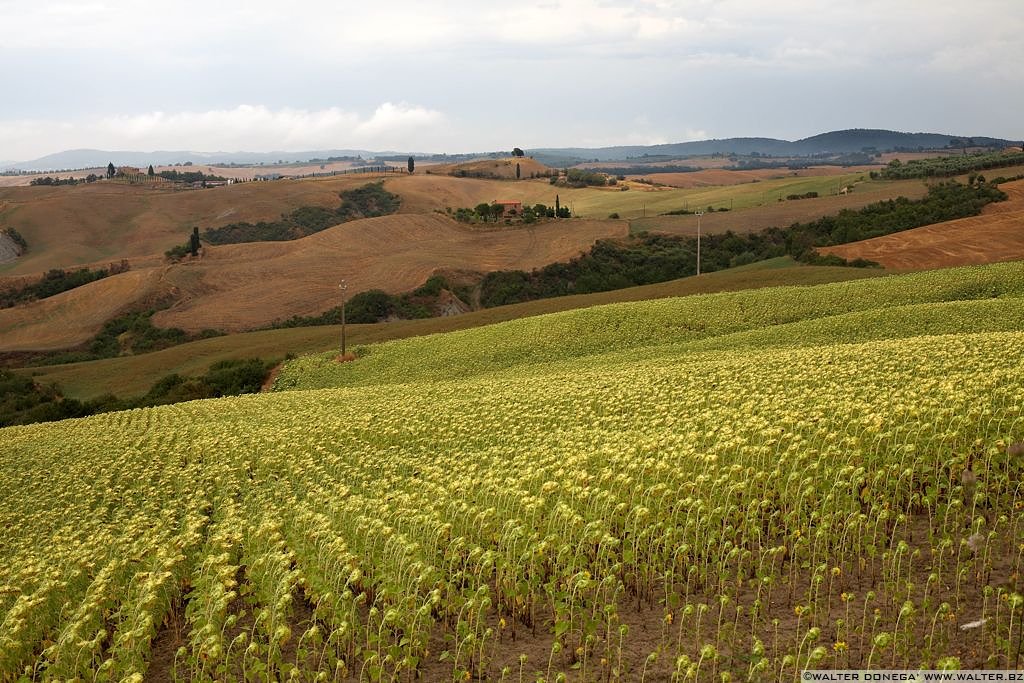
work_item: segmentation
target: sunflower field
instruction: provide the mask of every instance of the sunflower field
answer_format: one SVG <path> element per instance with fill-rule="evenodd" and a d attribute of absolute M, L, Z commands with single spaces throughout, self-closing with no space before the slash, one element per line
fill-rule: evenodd
<path fill-rule="evenodd" d="M 276 393 L 199 401 L 0 430 L 0 680 L 201 681 L 797 681 L 804 668 L 1014 668 L 1022 665 L 1024 509 L 1024 263 L 811 287 L 767 290 L 601 307 L 367 348 L 350 364 L 323 356 L 296 359 L 281 372 Z"/>

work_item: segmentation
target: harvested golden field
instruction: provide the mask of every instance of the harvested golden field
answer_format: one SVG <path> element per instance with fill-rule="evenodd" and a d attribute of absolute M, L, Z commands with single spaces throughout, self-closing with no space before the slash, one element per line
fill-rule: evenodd
<path fill-rule="evenodd" d="M 198 332 L 209 328 L 235 332 L 260 327 L 297 315 L 314 315 L 340 303 L 338 283 L 345 278 L 350 295 L 375 288 L 398 294 L 421 285 L 437 268 L 479 270 L 530 269 L 570 258 L 586 250 L 599 238 L 626 236 L 627 222 L 574 220 L 540 224 L 531 229 L 476 231 L 440 215 L 395 215 L 346 223 L 299 240 L 206 247 L 200 259 L 173 265 L 136 269 L 121 275 L 106 278 L 22 307 L 0 310 L 0 351 L 63 349 L 85 342 L 101 329 L 103 322 L 130 304 L 170 294 L 178 303 L 154 316 L 155 325 Z"/>
<path fill-rule="evenodd" d="M 163 278 L 164 268 L 147 268 L 114 275 L 68 291 L 18 307 L 0 309 L 0 352 L 54 350 L 66 348 L 90 340 L 103 326 L 104 322 L 118 314 L 131 305 L 153 299 L 168 292 L 169 286 Z"/>
<path fill-rule="evenodd" d="M 858 242 L 820 249 L 823 253 L 834 254 L 847 259 L 863 258 L 878 262 L 888 269 L 903 270 L 919 270 L 1024 259 L 1024 181 L 1016 181 L 999 186 L 1010 196 L 1008 201 L 989 205 L 984 208 L 982 215 L 931 225 Z"/>
<path fill-rule="evenodd" d="M 91 168 L 72 171 L 67 171 L 43 173 L 37 173 L 22 175 L 0 175 L 0 188 L 29 186 L 30 181 L 48 176 L 61 179 L 73 177 L 76 178 L 83 178 L 89 175 L 90 173 L 99 176 L 105 174 L 106 168 Z"/>
<path fill-rule="evenodd" d="M 259 175 L 277 173 L 288 178 L 335 172 L 344 172 L 360 166 L 350 161 L 335 161 L 320 163 L 310 162 L 287 164 L 236 166 L 228 167 L 194 163 L 186 167 L 171 165 L 155 165 L 153 170 L 157 173 L 166 171 L 189 172 L 200 172 L 209 175 L 235 179 L 250 180 Z M 107 170 L 105 166 L 64 171 L 33 173 L 21 175 L 0 176 L 0 188 L 9 187 L 28 187 L 32 180 L 45 177 L 82 179 L 91 174 L 103 177 Z M 405 169 L 405 162 L 379 162 L 370 165 L 386 165 Z M 433 166 L 433 162 L 416 160 L 417 168 L 425 168 Z"/>
<path fill-rule="evenodd" d="M 399 212 L 405 214 L 420 214 L 448 208 L 472 207 L 479 203 L 500 200 L 517 200 L 530 205 L 538 203 L 554 204 L 556 190 L 545 180 L 503 181 L 417 173 L 411 176 L 391 177 L 384 182 L 386 189 L 401 196 L 402 200 Z"/>
<path fill-rule="evenodd" d="M 428 175 L 394 177 L 384 182 L 387 189 L 402 196 L 402 212 L 421 213 L 449 208 L 472 207 L 479 203 L 500 200 L 517 200 L 530 205 L 538 203 L 554 206 L 556 194 L 563 206 L 569 206 L 574 214 L 586 218 L 605 218 L 616 212 L 623 218 L 649 217 L 687 207 L 731 207 L 735 210 L 776 203 L 780 197 L 814 191 L 825 196 L 836 191 L 836 187 L 853 185 L 855 194 L 870 193 L 876 200 L 906 194 L 906 188 L 924 186 L 921 181 L 898 182 L 861 180 L 867 173 L 848 173 L 840 176 L 785 177 L 738 185 L 700 187 L 687 189 L 651 185 L 629 181 L 614 186 L 573 188 L 552 186 L 546 179 L 526 180 L 512 182 Z"/>
<path fill-rule="evenodd" d="M 377 288 L 394 293 L 410 290 L 423 283 L 438 268 L 481 270 L 529 269 L 569 258 L 587 250 L 598 238 L 625 236 L 629 230 L 626 222 L 577 220 L 540 224 L 533 228 L 490 231 L 473 230 L 440 215 L 395 215 L 346 223 L 297 241 L 243 244 L 209 248 L 200 260 L 171 269 L 167 277 L 181 288 L 182 302 L 154 316 L 154 324 L 194 331 L 211 328 L 233 331 L 249 329 L 296 315 L 314 315 L 339 303 L 338 283 L 345 278 L 350 294 Z"/>
<path fill-rule="evenodd" d="M 612 211 L 628 212 L 628 207 L 639 207 L 645 203 L 675 207 L 685 200 L 686 193 L 682 190 L 666 187 L 660 188 L 638 183 L 626 183 L 618 186 L 573 188 L 552 186 L 546 178 L 515 181 L 510 181 L 421 174 L 393 177 L 385 181 L 386 189 L 403 197 L 400 213 L 425 213 L 505 200 L 520 201 L 525 205 L 543 204 L 553 207 L 558 196 L 563 206 L 572 206 L 575 214 L 585 218 L 605 218 Z M 622 187 L 628 187 L 631 192 L 624 192 Z"/>
<path fill-rule="evenodd" d="M 552 169 L 534 159 L 527 157 L 510 157 L 498 159 L 487 158 L 454 164 L 437 164 L 429 166 L 426 172 L 430 174 L 445 175 L 454 175 L 461 172 L 471 176 L 477 174 L 506 179 L 516 179 L 515 170 L 517 163 L 520 167 L 521 178 L 525 179 L 530 178 L 531 174 L 550 173 Z"/>
<path fill-rule="evenodd" d="M 657 299 L 680 296 L 783 286 L 802 286 L 882 276 L 880 270 L 800 265 L 785 257 L 736 268 L 655 284 L 596 293 L 558 297 L 479 310 L 457 316 L 367 324 L 350 324 L 347 328 L 348 341 L 352 346 L 472 328 L 527 317 L 606 304 Z M 229 359 L 256 357 L 276 360 L 287 355 L 320 352 L 338 347 L 340 336 L 340 325 L 255 331 L 199 340 L 152 353 L 69 364 L 25 368 L 16 372 L 31 375 L 40 384 L 58 383 L 67 396 L 88 400 L 108 393 L 123 397 L 145 394 L 156 379 L 167 374 L 202 375 L 212 363 Z"/>
<path fill-rule="evenodd" d="M 16 261 L 0 264 L 0 275 L 37 275 L 50 269 L 92 264 L 100 266 L 127 257 L 134 268 L 157 266 L 163 262 L 163 251 L 184 242 L 192 227 L 218 227 L 232 222 L 270 220 L 301 206 L 337 207 L 340 191 L 378 180 L 380 176 L 359 175 L 240 184 L 203 190 L 176 191 L 151 186 L 103 183 L 70 187 L 32 187 L 0 188 L 0 225 L 15 227 L 30 244 L 29 253 Z M 830 192 L 837 183 L 855 182 L 860 175 L 775 178 L 748 185 L 683 189 L 628 182 L 616 187 L 558 188 L 543 179 L 512 181 L 459 178 L 418 172 L 414 175 L 387 176 L 386 187 L 402 197 L 401 213 L 426 213 L 499 200 L 518 200 L 528 204 L 554 205 L 556 196 L 578 216 L 603 219 L 615 212 L 625 218 L 647 217 L 687 206 L 730 206 L 737 209 L 776 203 L 778 197 L 793 192 Z M 892 183 L 857 183 L 855 197 L 868 193 L 877 198 L 900 195 L 915 196 L 908 186 L 924 186 L 916 181 Z M 849 206 L 861 206 L 855 198 Z"/>
<path fill-rule="evenodd" d="M 379 179 L 361 174 L 326 178 L 238 184 L 201 190 L 171 190 L 142 185 L 103 182 L 77 186 L 0 188 L 0 226 L 17 228 L 29 244 L 29 253 L 16 262 L 0 265 L 0 274 L 7 275 L 42 272 L 49 269 L 85 264 L 105 264 L 111 260 L 127 258 L 135 265 L 153 264 L 152 256 L 162 257 L 163 251 L 185 242 L 192 227 L 216 227 L 239 221 L 270 220 L 301 206 L 310 205 L 334 208 L 340 204 L 339 192 Z"/>

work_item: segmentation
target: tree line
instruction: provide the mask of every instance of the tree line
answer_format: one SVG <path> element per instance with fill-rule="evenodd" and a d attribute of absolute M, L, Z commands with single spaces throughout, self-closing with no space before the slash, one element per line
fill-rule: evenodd
<path fill-rule="evenodd" d="M 801 262 L 819 265 L 845 265 L 865 267 L 876 264 L 860 259 L 850 262 L 835 256 L 821 256 L 815 248 L 857 241 L 931 224 L 979 214 L 985 204 L 1006 199 L 1006 195 L 995 186 L 985 183 L 970 185 L 949 182 L 930 186 L 927 196 L 919 200 L 901 198 L 878 202 L 856 210 L 846 209 L 835 215 L 804 223 L 795 223 L 785 228 L 775 227 L 744 235 L 729 231 L 701 236 L 701 271 L 710 272 L 787 255 Z M 532 271 L 499 271 L 488 273 L 481 283 L 481 306 L 488 307 L 565 295 L 596 292 L 666 281 L 696 274 L 696 238 L 641 233 L 623 240 L 600 240 L 585 254 L 564 263 L 554 263 Z"/>
<path fill-rule="evenodd" d="M 0 427 L 52 421 L 86 416 L 100 413 L 175 403 L 184 401 L 259 392 L 274 364 L 257 358 L 227 360 L 214 363 L 203 376 L 187 377 L 176 374 L 166 376 L 157 381 L 145 395 L 134 398 L 119 398 L 110 394 L 86 401 L 64 397 L 56 384 L 39 385 L 32 378 L 19 375 L 9 370 L 0 370 Z"/>
<path fill-rule="evenodd" d="M 303 206 L 274 221 L 261 221 L 256 223 L 242 222 L 233 223 L 217 228 L 208 228 L 203 231 L 202 239 L 211 244 L 225 244 L 260 241 L 283 241 L 302 238 L 343 222 L 395 213 L 400 205 L 400 197 L 384 189 L 382 181 L 338 193 L 343 202 L 335 209 L 313 206 Z M 175 256 L 169 252 L 168 257 Z"/>
<path fill-rule="evenodd" d="M 786 255 L 806 264 L 866 267 L 878 265 L 863 259 L 848 261 L 834 255 L 822 256 L 815 247 L 841 244 L 977 214 L 988 203 L 1005 199 L 1007 195 L 990 183 L 967 185 L 949 182 L 931 186 L 926 196 L 918 201 L 901 198 L 877 202 L 860 209 L 845 209 L 834 215 L 782 228 L 775 227 L 749 234 L 739 234 L 729 231 L 701 236 L 701 272 L 713 272 Z M 551 297 L 604 291 L 667 281 L 696 274 L 697 241 L 691 237 L 641 233 L 622 239 L 600 240 L 586 253 L 567 262 L 553 263 L 532 271 L 496 271 L 485 274 L 478 285 L 480 305 L 485 308 Z M 374 323 L 390 318 L 410 319 L 434 316 L 439 291 L 446 288 L 467 303 L 473 299 L 471 287 L 453 287 L 437 275 L 412 292 L 395 296 L 377 289 L 358 293 L 348 300 L 346 312 L 347 322 Z M 335 307 L 318 316 L 297 317 L 275 323 L 274 328 L 341 324 L 341 308 Z M 454 214 L 484 212 L 489 218 L 492 205 L 481 204 L 477 209 L 459 209 Z"/>
<path fill-rule="evenodd" d="M 894 179 L 903 179 L 957 176 L 979 171 L 1020 165 L 1024 165 L 1024 152 L 986 152 L 968 155 L 959 155 L 911 160 L 905 163 L 896 158 L 880 171 L 871 171 L 871 178 Z"/>
<path fill-rule="evenodd" d="M 472 208 L 464 207 L 457 208 L 453 212 L 450 208 L 446 211 L 457 221 L 465 223 L 484 222 L 496 222 L 504 217 L 505 210 L 503 205 L 496 203 L 481 203 Z M 543 218 L 571 218 L 571 213 L 569 208 L 560 204 L 560 198 L 556 195 L 555 205 L 550 206 L 540 203 L 530 206 L 524 206 L 519 214 L 513 213 L 508 217 L 517 219 L 526 224 L 534 223 Z"/>
<path fill-rule="evenodd" d="M 33 179 L 29 181 L 29 186 L 71 186 L 81 184 L 93 183 L 101 179 L 101 176 L 90 173 L 86 177 L 82 178 L 69 177 L 65 178 L 58 178 L 47 176 Z"/>
<path fill-rule="evenodd" d="M 439 275 L 433 275 L 425 283 L 411 292 L 395 295 L 376 289 L 360 292 L 347 299 L 345 306 L 345 318 L 347 323 L 358 324 L 373 324 L 390 318 L 407 319 L 418 319 L 435 317 L 441 292 L 452 288 L 447 279 Z M 336 306 L 317 316 L 294 316 L 286 320 L 275 322 L 271 327 L 275 329 L 312 326 L 333 325 L 341 324 L 341 306 Z"/>
<path fill-rule="evenodd" d="M 123 260 L 118 263 L 112 263 L 106 268 L 94 270 L 85 268 L 69 271 L 61 269 L 52 269 L 42 276 L 38 281 L 0 291 L 0 308 L 6 308 L 33 301 L 50 297 L 112 275 L 128 271 L 130 267 L 127 260 Z"/>

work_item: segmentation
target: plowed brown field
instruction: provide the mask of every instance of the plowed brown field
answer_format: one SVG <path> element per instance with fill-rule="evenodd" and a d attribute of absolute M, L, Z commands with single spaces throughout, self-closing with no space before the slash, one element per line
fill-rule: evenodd
<path fill-rule="evenodd" d="M 901 270 L 918 270 L 1024 259 L 1024 181 L 1014 181 L 1000 186 L 1009 196 L 1008 201 L 986 206 L 982 215 L 922 227 L 868 240 L 819 249 L 823 253 L 834 254 L 847 259 L 863 258 L 878 262 L 888 269 Z"/>

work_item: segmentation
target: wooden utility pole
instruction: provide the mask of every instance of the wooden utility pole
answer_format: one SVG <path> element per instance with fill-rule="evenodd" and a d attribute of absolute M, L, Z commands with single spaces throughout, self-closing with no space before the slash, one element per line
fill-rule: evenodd
<path fill-rule="evenodd" d="M 347 284 L 345 280 L 342 280 L 339 288 L 342 293 L 341 316 L 341 355 L 343 361 L 346 354 L 346 327 L 345 314 L 346 300 Z"/>
<path fill-rule="evenodd" d="M 697 246 L 696 269 L 696 274 L 699 276 L 701 272 L 700 264 L 701 256 L 700 258 L 701 246 L 701 217 L 706 213 L 702 210 L 697 210 L 695 213 L 697 217 Z"/>

